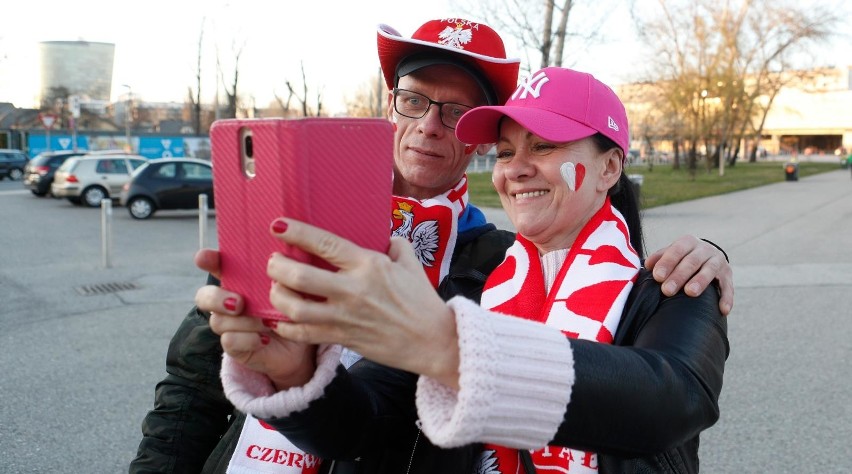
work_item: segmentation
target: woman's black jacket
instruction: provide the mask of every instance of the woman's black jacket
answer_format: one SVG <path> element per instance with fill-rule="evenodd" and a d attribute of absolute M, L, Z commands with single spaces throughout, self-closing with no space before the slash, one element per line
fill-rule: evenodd
<path fill-rule="evenodd" d="M 551 444 L 598 452 L 599 473 L 697 473 L 699 433 L 714 424 L 719 417 L 718 398 L 721 391 L 724 365 L 729 350 L 726 321 L 718 310 L 718 290 L 712 286 L 696 299 L 681 293 L 665 298 L 649 272 L 642 269 L 630 295 L 612 346 L 588 341 L 572 340 L 576 380 L 567 412 Z M 414 401 L 417 375 L 362 360 L 346 371 L 341 368 L 322 396 L 303 411 L 286 418 L 268 420 L 297 445 L 324 458 L 338 460 L 324 467 L 334 474 L 363 473 L 472 473 L 482 449 L 477 444 L 456 449 L 441 449 L 431 444 L 419 431 Z M 628 351 L 614 346 L 629 346 Z"/>

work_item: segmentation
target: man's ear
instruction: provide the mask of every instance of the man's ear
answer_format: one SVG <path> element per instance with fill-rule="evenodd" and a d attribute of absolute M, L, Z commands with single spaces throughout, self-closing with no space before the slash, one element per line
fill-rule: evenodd
<path fill-rule="evenodd" d="M 477 146 L 476 153 L 481 156 L 485 156 L 491 149 L 494 145 L 495 144 L 482 144 Z"/>
<path fill-rule="evenodd" d="M 387 117 L 389 121 L 394 122 L 394 118 L 393 97 L 393 91 L 388 91 L 387 100 L 387 107 L 386 109 L 387 113 Z"/>

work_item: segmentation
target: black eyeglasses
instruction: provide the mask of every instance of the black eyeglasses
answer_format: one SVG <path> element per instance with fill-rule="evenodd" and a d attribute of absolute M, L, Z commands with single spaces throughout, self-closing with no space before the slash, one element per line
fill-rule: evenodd
<path fill-rule="evenodd" d="M 473 108 L 473 107 L 457 103 L 449 102 L 437 102 L 422 94 L 403 89 L 394 88 L 394 108 L 396 112 L 403 116 L 418 119 L 426 115 L 433 104 L 439 106 L 439 113 L 442 124 L 446 127 L 451 129 L 455 129 L 458 122 L 462 115 Z"/>

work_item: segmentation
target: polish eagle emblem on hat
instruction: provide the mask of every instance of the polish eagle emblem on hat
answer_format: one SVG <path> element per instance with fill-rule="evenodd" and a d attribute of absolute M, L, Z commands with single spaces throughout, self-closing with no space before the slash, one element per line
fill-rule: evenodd
<path fill-rule="evenodd" d="M 439 39 L 438 43 L 443 45 L 452 47 L 458 49 L 464 49 L 464 45 L 470 42 L 473 36 L 472 29 L 465 29 L 463 23 L 457 22 L 455 26 L 456 27 L 448 26 L 439 33 Z"/>
<path fill-rule="evenodd" d="M 402 220 L 400 226 L 393 230 L 392 235 L 406 238 L 413 244 L 415 253 L 418 259 L 424 267 L 430 267 L 434 265 L 435 259 L 435 255 L 439 247 L 439 241 L 438 222 L 435 220 L 428 220 L 420 222 L 414 226 L 415 216 L 413 210 L 414 206 L 405 202 L 397 202 L 397 209 L 393 210 L 392 214 L 394 219 Z"/>

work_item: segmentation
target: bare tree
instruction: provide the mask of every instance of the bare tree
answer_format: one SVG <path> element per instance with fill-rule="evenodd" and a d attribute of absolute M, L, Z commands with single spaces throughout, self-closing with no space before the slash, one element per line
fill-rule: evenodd
<path fill-rule="evenodd" d="M 356 90 L 352 96 L 348 97 L 345 102 L 347 116 L 356 117 L 383 117 L 385 114 L 388 90 L 385 84 L 380 70 L 376 76 L 363 84 Z"/>
<path fill-rule="evenodd" d="M 239 62 L 245 46 L 245 41 L 238 44 L 235 40 L 231 45 L 231 50 L 233 57 L 233 77 L 230 84 L 226 83 L 224 67 L 217 47 L 216 61 L 219 80 L 225 92 L 226 101 L 226 109 L 223 115 L 224 118 L 237 118 L 238 106 Z"/>
<path fill-rule="evenodd" d="M 292 82 L 288 80 L 284 81 L 288 91 L 288 96 L 286 102 L 281 99 L 276 93 L 275 98 L 285 112 L 289 111 L 291 102 L 294 98 L 299 102 L 301 110 L 301 116 L 305 117 L 312 116 L 321 116 L 323 103 L 322 100 L 322 93 L 321 89 L 316 90 L 316 95 L 314 99 L 315 107 L 312 107 L 309 103 L 309 88 L 304 66 L 303 61 L 300 65 L 302 78 L 301 85 L 301 93 L 297 92 Z"/>
<path fill-rule="evenodd" d="M 194 131 L 197 135 L 201 133 L 201 116 L 202 118 L 201 107 L 202 61 L 202 49 L 204 33 L 204 27 L 205 19 L 203 18 L 199 35 L 195 73 L 195 91 L 191 85 L 187 89 L 187 98 L 186 102 L 190 108 L 191 119 L 194 125 Z"/>
<path fill-rule="evenodd" d="M 658 8 L 648 20 L 635 15 L 634 20 L 639 27 L 640 37 L 654 52 L 653 81 L 658 89 L 657 108 L 660 114 L 675 117 L 680 121 L 669 140 L 686 146 L 688 167 L 693 173 L 698 158 L 706 158 L 707 168 L 720 167 L 720 175 L 725 164 L 734 165 L 742 143 L 752 136 L 759 138 L 767 111 L 791 69 L 790 55 L 816 42 L 824 41 L 831 36 L 840 18 L 824 6 L 815 5 L 802 6 L 767 0 L 658 0 Z"/>
<path fill-rule="evenodd" d="M 72 94 L 66 86 L 53 86 L 48 88 L 46 95 L 41 97 L 40 106 L 40 111 L 58 114 L 61 109 L 61 105 L 67 102 L 67 97 Z"/>
<path fill-rule="evenodd" d="M 288 94 L 286 100 L 284 99 L 276 93 L 274 93 L 274 97 L 276 104 L 280 107 L 281 111 L 281 116 L 286 117 L 292 115 L 290 106 L 294 95 L 292 91 L 289 91 L 288 87 Z"/>
<path fill-rule="evenodd" d="M 511 38 L 515 40 L 520 49 L 520 55 L 509 52 L 509 56 L 522 56 L 529 71 L 534 63 L 544 67 L 552 65 L 559 66 L 576 62 L 580 57 L 566 58 L 566 51 L 581 52 L 602 39 L 602 24 L 607 20 L 606 15 L 592 15 L 591 11 L 600 11 L 601 1 L 575 2 L 571 0 L 540 0 L 534 3 L 522 0 L 485 0 L 467 2 L 467 8 L 463 5 L 461 9 L 474 18 L 478 17 L 494 28 L 505 38 Z M 573 22 L 572 12 L 581 4 L 589 7 L 590 13 Z M 537 61 L 531 57 L 534 51 L 539 56 Z M 567 43 L 572 43 L 574 47 L 566 49 Z"/>
<path fill-rule="evenodd" d="M 202 23 L 199 35 L 196 74 L 196 93 L 193 105 L 194 109 L 194 129 L 196 134 L 201 134 L 201 86 L 202 70 L 201 66 L 202 60 L 202 48 L 204 32 L 204 18 L 202 18 Z"/>

